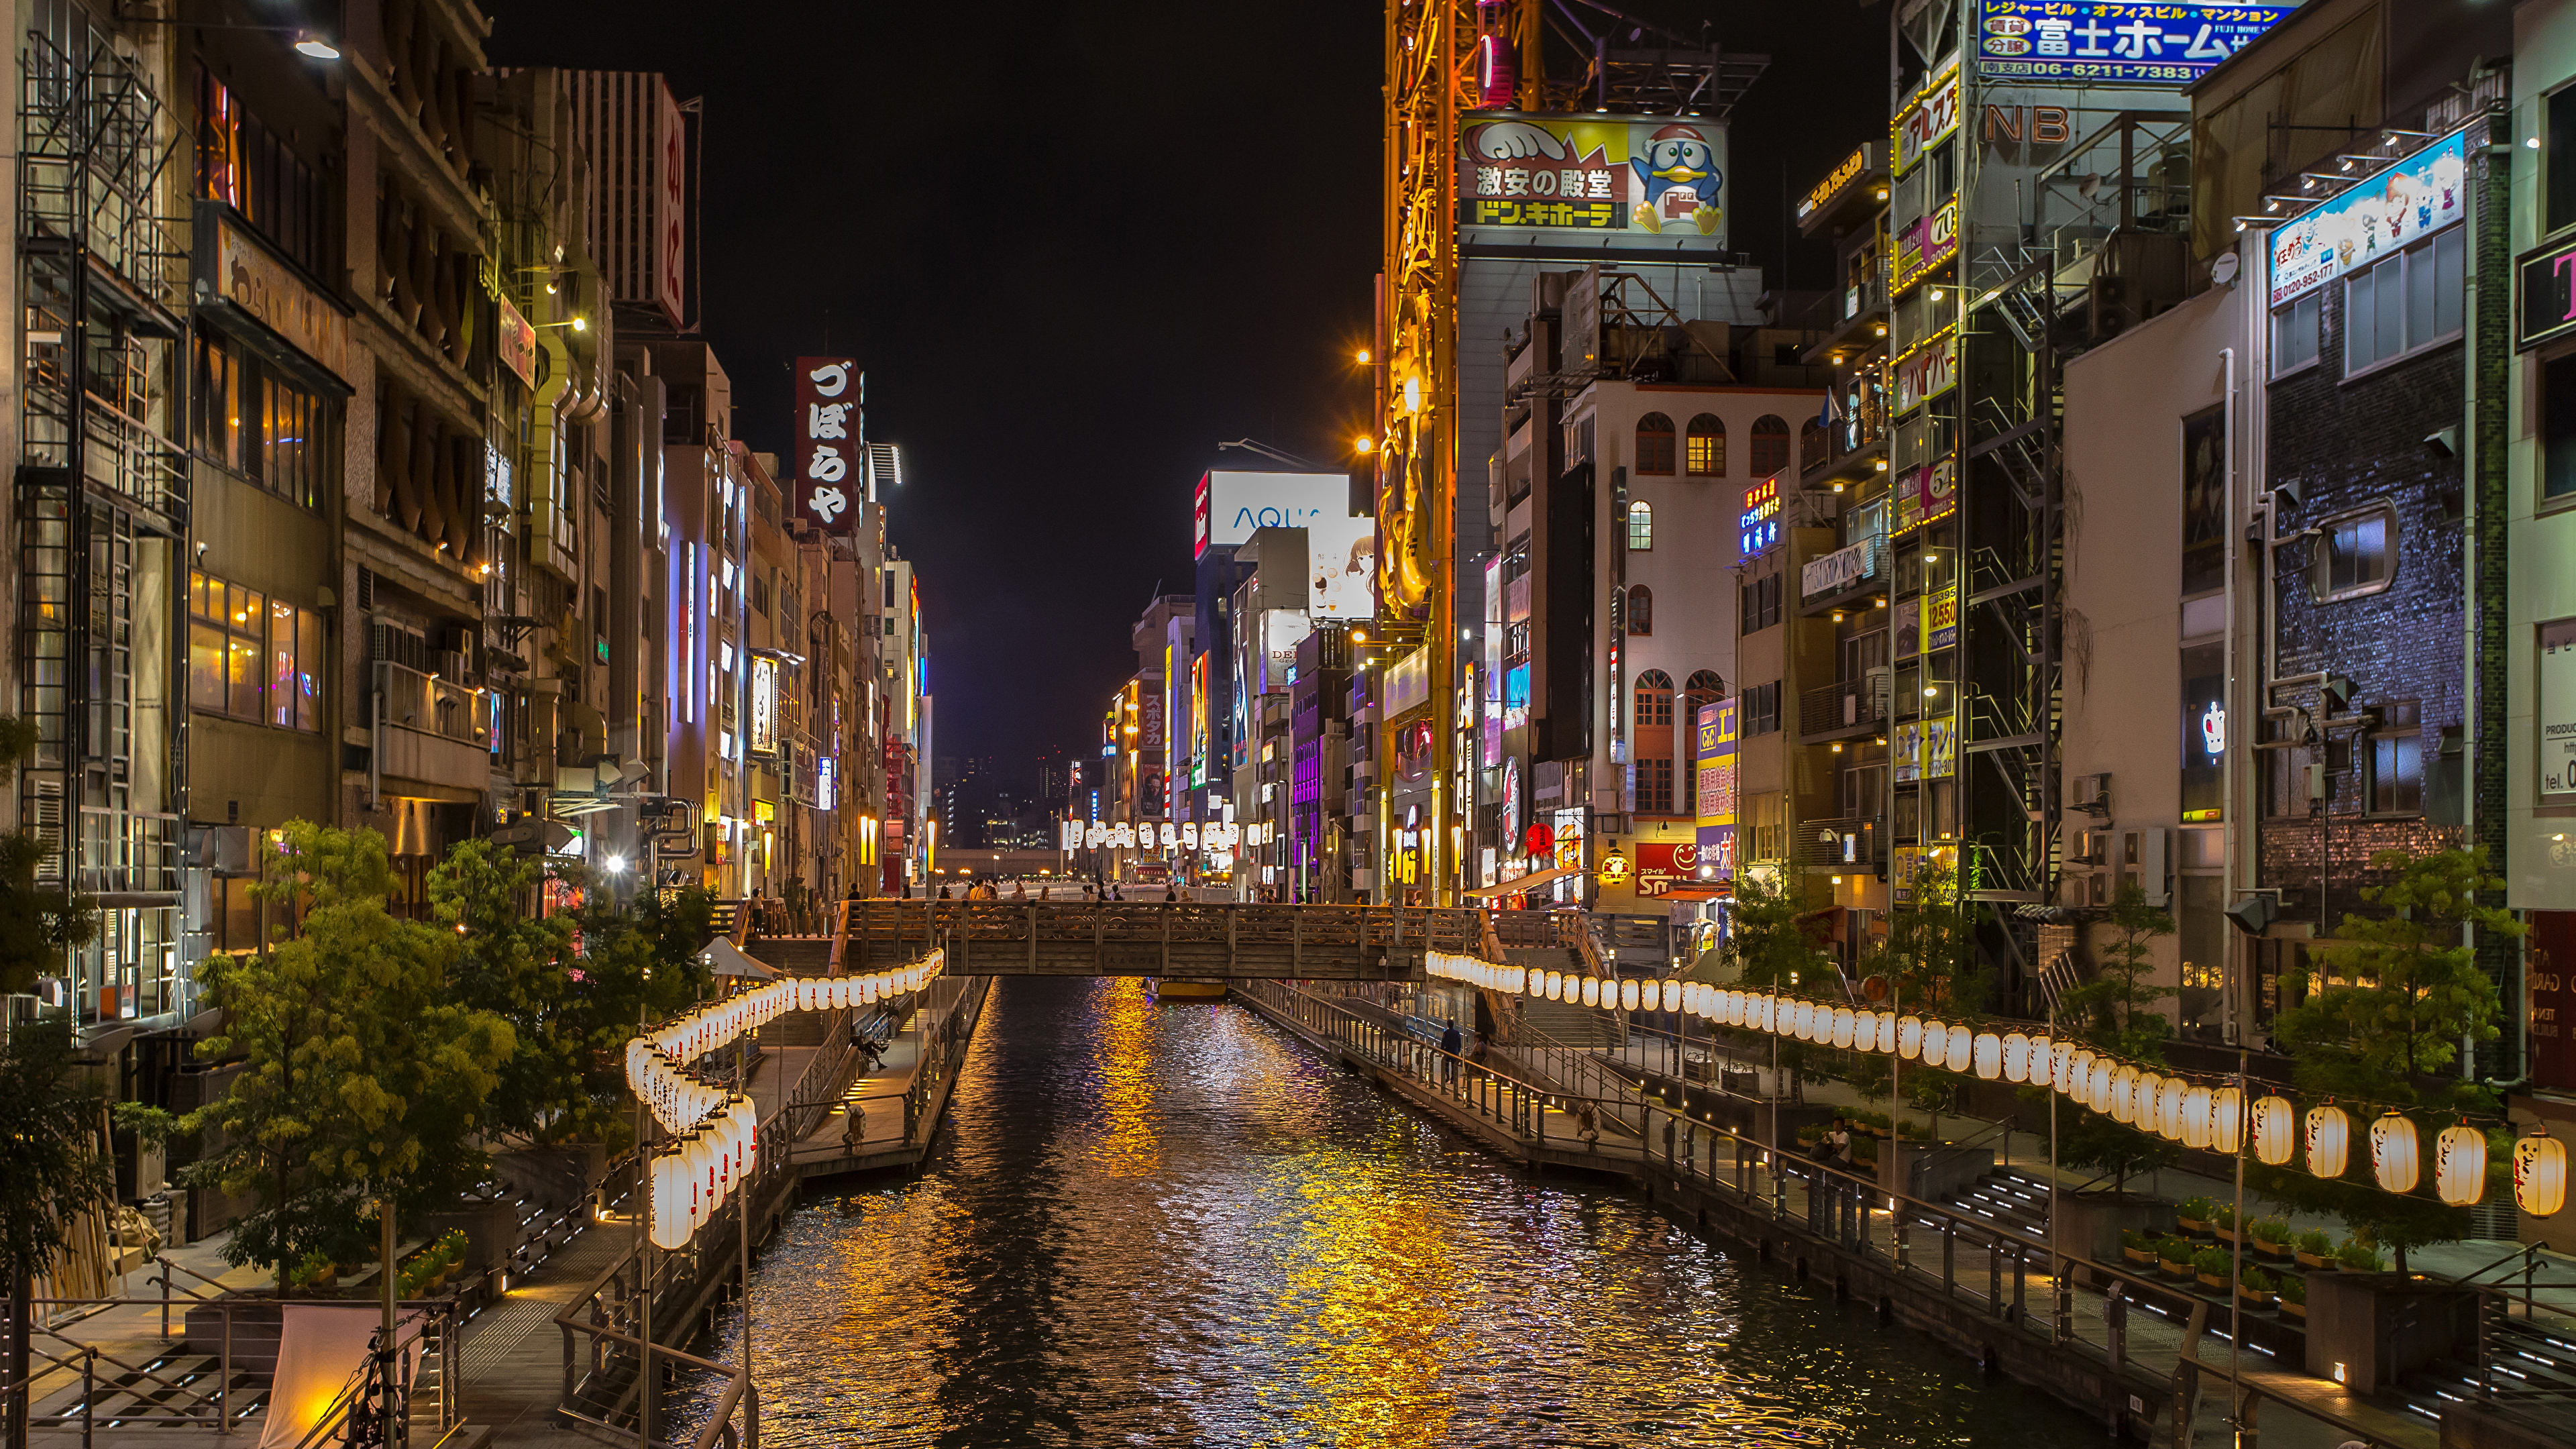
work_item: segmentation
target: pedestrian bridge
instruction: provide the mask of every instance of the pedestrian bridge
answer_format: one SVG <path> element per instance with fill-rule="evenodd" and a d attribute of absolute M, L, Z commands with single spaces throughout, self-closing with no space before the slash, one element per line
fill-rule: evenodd
<path fill-rule="evenodd" d="M 947 950 L 946 969 L 956 975 L 1148 976 L 1220 979 L 1397 980 L 1419 977 L 1427 950 L 1471 953 L 1484 948 L 1486 914 L 1473 909 L 1373 906 L 872 899 L 848 902 L 843 970 L 857 972 L 909 965 L 931 949 Z"/>

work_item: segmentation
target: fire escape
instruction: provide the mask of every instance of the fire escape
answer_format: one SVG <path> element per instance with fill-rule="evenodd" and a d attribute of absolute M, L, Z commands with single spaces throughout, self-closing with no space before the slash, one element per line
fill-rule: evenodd
<path fill-rule="evenodd" d="M 175 627 L 186 565 L 187 481 L 184 452 L 164 434 L 178 410 L 184 321 L 171 309 L 181 277 L 170 243 L 176 232 L 154 205 L 175 145 L 161 104 L 138 65 L 69 5 L 42 5 L 26 38 L 21 117 L 19 267 L 23 309 L 22 455 L 17 475 L 21 591 L 17 638 L 21 713 L 37 729 L 36 751 L 19 774 L 19 820 L 43 842 L 38 887 L 95 896 L 103 908 L 98 939 L 82 949 L 73 971 L 76 1019 L 106 1019 L 180 1009 L 160 993 L 175 969 L 185 743 L 184 635 Z"/>

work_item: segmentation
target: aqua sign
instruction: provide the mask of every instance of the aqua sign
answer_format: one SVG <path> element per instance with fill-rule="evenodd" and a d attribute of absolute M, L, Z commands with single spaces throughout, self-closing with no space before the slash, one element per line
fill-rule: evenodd
<path fill-rule="evenodd" d="M 2189 84 L 2285 19 L 2298 7 L 2282 3 L 2134 3 L 2130 0 L 1980 0 L 1975 65 L 1982 76 L 2026 80 L 2178 86 Z"/>

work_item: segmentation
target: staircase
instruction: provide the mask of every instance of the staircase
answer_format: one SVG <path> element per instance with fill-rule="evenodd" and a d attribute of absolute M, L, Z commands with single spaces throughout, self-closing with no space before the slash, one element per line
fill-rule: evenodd
<path fill-rule="evenodd" d="M 2509 1414 L 2561 1432 L 2576 1415 L 2576 1331 L 2549 1317 L 2535 1321 L 2506 1313 L 2504 1300 L 2490 1296 L 2484 1301 L 2486 1347 L 2494 1365 L 2491 1382 L 2495 1397 L 2483 1398 L 2474 1366 L 2450 1359 L 2406 1376 L 2390 1392 L 2408 1411 L 2439 1423 L 2446 1405 L 2476 1403 L 2488 1412 Z"/>
<path fill-rule="evenodd" d="M 745 952 L 758 961 L 788 976 L 822 975 L 828 973 L 836 938 L 829 936 L 753 937 Z"/>
<path fill-rule="evenodd" d="M 2003 1239 L 2043 1248 L 2047 1245 L 2047 1185 L 2039 1179 L 2009 1167 L 1994 1169 L 1945 1203 L 1958 1212 L 1993 1224 Z"/>
<path fill-rule="evenodd" d="M 1582 1006 L 1531 998 L 1521 1001 L 1521 1020 L 1556 1044 L 1581 1050 L 1610 1050 L 1618 1045 L 1610 1013 Z"/>

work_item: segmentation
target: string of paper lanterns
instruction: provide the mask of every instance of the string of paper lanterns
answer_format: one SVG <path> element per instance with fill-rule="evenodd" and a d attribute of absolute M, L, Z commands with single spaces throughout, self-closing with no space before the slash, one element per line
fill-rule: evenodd
<path fill-rule="evenodd" d="M 934 951 L 909 967 L 864 975 L 781 979 L 702 1007 L 628 1043 L 625 1063 L 629 1085 L 671 1140 L 648 1161 L 652 1242 L 667 1251 L 684 1247 L 732 1195 L 757 1151 L 758 1116 L 751 1099 L 702 1081 L 687 1065 L 787 1012 L 837 1010 L 892 1000 L 922 989 L 944 971 L 944 952 Z"/>
<path fill-rule="evenodd" d="M 2250 1124 L 2249 1150 L 2266 1165 L 2285 1166 L 2303 1149 L 2307 1171 L 2321 1178 L 2342 1178 L 2350 1162 L 2354 1125 L 2344 1109 L 2330 1101 L 2302 1113 L 2287 1097 L 2271 1092 L 2248 1104 L 2237 1086 L 2175 1075 L 2042 1034 L 1976 1028 L 1967 1024 L 1763 992 L 1673 981 L 1618 980 L 1501 965 L 1464 954 L 1427 952 L 1427 975 L 1506 993 L 1607 1009 L 1680 1011 L 1724 1026 L 1845 1049 L 1884 1054 L 1977 1077 L 2048 1088 L 2093 1111 L 2192 1148 L 2233 1156 Z M 2517 1205 L 2533 1216 L 2552 1216 L 2566 1203 L 2565 1144 L 2536 1130 L 2515 1142 L 2512 1170 Z M 2440 1132 L 2434 1143 L 2433 1184 L 2443 1203 L 2474 1206 L 2485 1193 L 2487 1147 L 2483 1131 L 2464 1122 Z M 2374 1181 L 2393 1194 L 2413 1192 L 2422 1178 L 2419 1131 L 2412 1119 L 2391 1108 L 2371 1123 L 2366 1134 Z"/>

